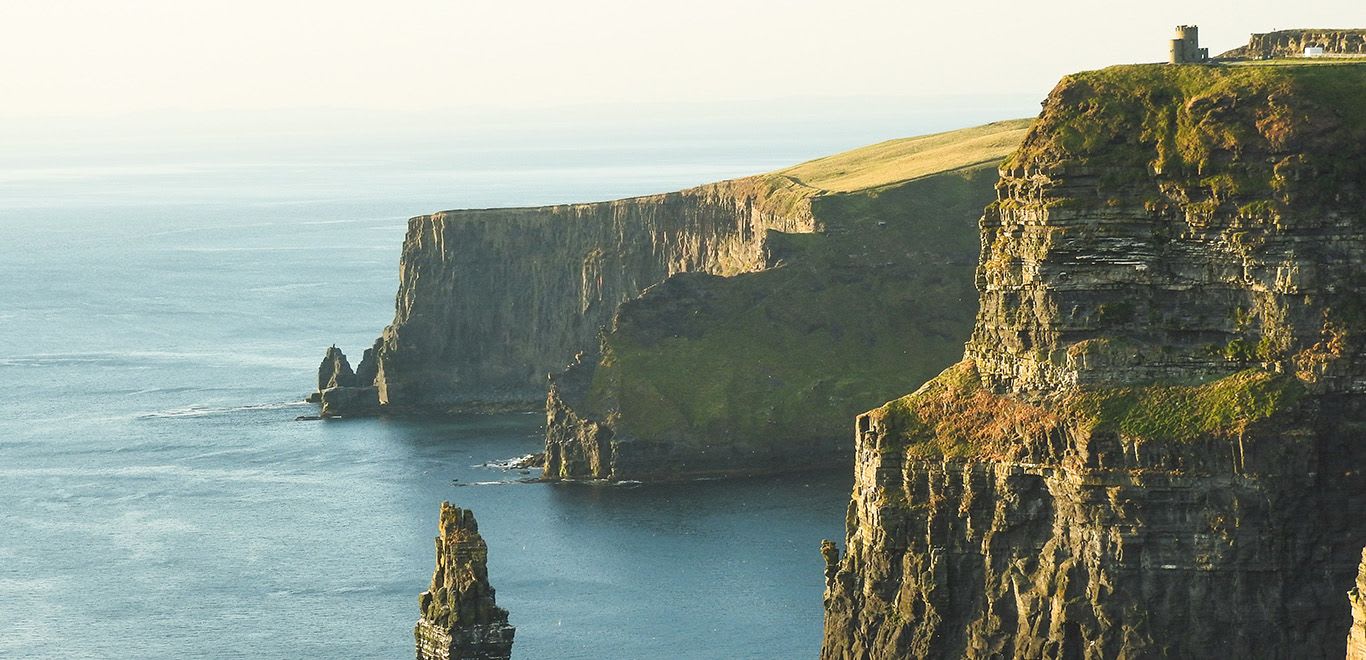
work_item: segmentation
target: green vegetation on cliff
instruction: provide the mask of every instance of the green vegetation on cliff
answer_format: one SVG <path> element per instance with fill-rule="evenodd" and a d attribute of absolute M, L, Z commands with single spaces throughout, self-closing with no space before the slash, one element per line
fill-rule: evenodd
<path fill-rule="evenodd" d="M 1366 63 L 1307 63 L 1303 61 L 1272 66 L 1126 65 L 1065 76 L 1047 102 L 1041 119 L 1019 150 L 1008 159 L 1006 167 L 1045 168 L 1051 163 L 1084 161 L 1092 166 L 1119 166 L 1173 180 L 1188 189 L 1208 191 L 1208 204 L 1285 204 L 1330 193 L 1321 182 L 1362 181 L 1366 176 L 1359 153 L 1341 153 L 1324 140 L 1360 142 L 1366 135 Z M 1253 154 L 1280 154 L 1281 158 L 1247 158 Z"/>
<path fill-rule="evenodd" d="M 1069 402 L 1069 409 L 1094 431 L 1111 431 L 1127 437 L 1156 441 L 1190 442 L 1202 437 L 1237 437 L 1251 425 L 1292 408 L 1305 392 L 1304 386 L 1293 376 L 1272 374 L 1258 369 L 1249 369 L 1200 385 L 1158 385 L 1143 387 L 1108 388 L 1077 393 Z"/>
<path fill-rule="evenodd" d="M 1023 447 L 1066 428 L 1086 434 L 1103 433 L 1138 441 L 1160 443 L 1190 443 L 1202 438 L 1231 438 L 1240 436 L 1254 424 L 1292 410 L 1307 390 L 1295 377 L 1250 369 L 1197 385 L 1157 385 L 1079 390 L 1052 401 L 1038 403 L 986 391 L 971 360 L 953 365 L 913 393 L 890 402 L 868 414 L 880 428 L 881 451 L 904 451 L 910 459 L 964 458 L 1006 460 Z"/>

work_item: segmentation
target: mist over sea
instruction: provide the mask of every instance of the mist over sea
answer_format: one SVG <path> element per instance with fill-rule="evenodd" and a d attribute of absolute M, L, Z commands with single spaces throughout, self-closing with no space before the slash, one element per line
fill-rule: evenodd
<path fill-rule="evenodd" d="M 814 658 L 821 637 L 822 538 L 841 538 L 851 476 L 844 473 L 661 486 L 593 487 L 515 483 L 522 475 L 481 465 L 540 450 L 542 414 L 477 416 L 437 421 L 398 419 L 299 421 L 324 348 L 334 342 L 356 360 L 391 317 L 406 218 L 440 209 L 589 201 L 658 192 L 764 171 L 871 142 L 1035 114 L 1036 99 L 984 98 L 887 103 L 805 101 L 650 112 L 585 108 L 497 118 L 432 114 L 389 122 L 335 114 L 276 118 L 267 130 L 248 130 L 261 117 L 131 118 L 106 122 L 52 119 L 7 129 L 10 146 L 0 157 L 0 538 L 0 657 L 410 658 L 418 595 L 430 579 L 438 504 L 444 499 L 474 510 L 490 549 L 490 578 L 517 631 L 515 658 Z"/>

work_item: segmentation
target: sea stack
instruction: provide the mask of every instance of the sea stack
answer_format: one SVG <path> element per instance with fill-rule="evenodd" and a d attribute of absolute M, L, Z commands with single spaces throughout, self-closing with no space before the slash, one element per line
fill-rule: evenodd
<path fill-rule="evenodd" d="M 439 535 L 436 539 L 436 564 L 430 587 L 419 596 L 421 615 L 415 627 L 416 655 L 417 660 L 508 660 L 516 628 L 508 624 L 508 612 L 496 605 L 494 589 L 490 586 L 487 571 L 487 546 L 480 535 L 473 513 L 443 501 L 440 512 Z"/>

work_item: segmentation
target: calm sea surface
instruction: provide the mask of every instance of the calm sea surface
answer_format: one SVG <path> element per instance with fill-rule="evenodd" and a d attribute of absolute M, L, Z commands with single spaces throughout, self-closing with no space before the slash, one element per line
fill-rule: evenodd
<path fill-rule="evenodd" d="M 774 168 L 847 146 L 847 137 L 815 134 L 739 140 L 639 139 L 604 148 L 434 147 L 414 158 L 383 152 L 370 159 L 244 149 L 209 159 L 173 151 L 83 161 L 46 153 L 0 159 L 0 622 L 0 657 L 410 658 L 418 595 L 431 576 L 437 507 L 443 499 L 474 510 L 490 549 L 490 577 L 517 630 L 515 656 L 525 658 L 799 658 L 815 656 L 821 636 L 822 538 L 841 538 L 848 474 L 633 487 L 583 487 L 514 483 L 521 476 L 480 465 L 539 450 L 541 414 L 482 416 L 436 422 L 408 420 L 297 421 L 324 347 L 334 342 L 357 357 L 391 318 L 398 258 L 407 216 L 447 208 L 592 200 L 660 191 Z"/>

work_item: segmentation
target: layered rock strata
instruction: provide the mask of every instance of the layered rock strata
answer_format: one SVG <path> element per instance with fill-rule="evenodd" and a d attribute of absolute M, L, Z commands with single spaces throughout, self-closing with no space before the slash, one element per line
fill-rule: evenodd
<path fill-rule="evenodd" d="M 824 228 L 820 234 L 782 236 L 770 243 L 770 252 L 782 260 L 778 267 L 728 278 L 699 273 L 677 274 L 620 307 L 598 348 L 554 380 L 547 403 L 546 479 L 676 480 L 848 466 L 851 452 L 845 429 L 852 415 L 924 381 L 957 358 L 972 326 L 975 298 L 971 283 L 977 243 L 976 218 L 993 195 L 997 163 L 980 164 L 981 153 L 971 150 L 958 159 L 941 159 L 940 170 L 906 181 L 843 192 L 824 191 L 810 199 L 811 214 Z M 962 132 L 965 143 L 990 131 L 1006 140 L 1001 157 L 1021 139 L 1028 122 L 1005 122 Z"/>
<path fill-rule="evenodd" d="M 1223 54 L 1221 58 L 1238 58 L 1265 59 L 1287 57 L 1303 57 L 1306 47 L 1322 47 L 1326 55 L 1366 56 L 1366 29 L 1297 29 L 1254 34 L 1250 36 L 1249 44 Z"/>
<path fill-rule="evenodd" d="M 1351 110 L 1366 101 L 1366 66 L 1122 66 L 1068 77 L 1057 86 L 1022 148 L 1002 166 L 998 200 L 984 213 L 977 281 L 981 305 L 964 360 L 915 392 L 857 418 L 855 483 L 844 552 L 828 569 L 824 658 L 959 657 L 1339 657 L 1350 621 L 1340 601 L 1356 573 L 1366 526 L 1358 514 L 1366 503 L 1366 406 L 1362 333 L 1366 328 L 1366 117 Z"/>
<path fill-rule="evenodd" d="M 508 612 L 496 605 L 494 588 L 489 584 L 486 564 L 488 551 L 472 512 L 443 502 L 440 511 L 439 535 L 436 539 L 436 566 L 429 589 L 419 596 L 420 617 L 414 630 L 417 660 L 505 660 L 510 659 L 515 630 L 508 622 Z"/>

